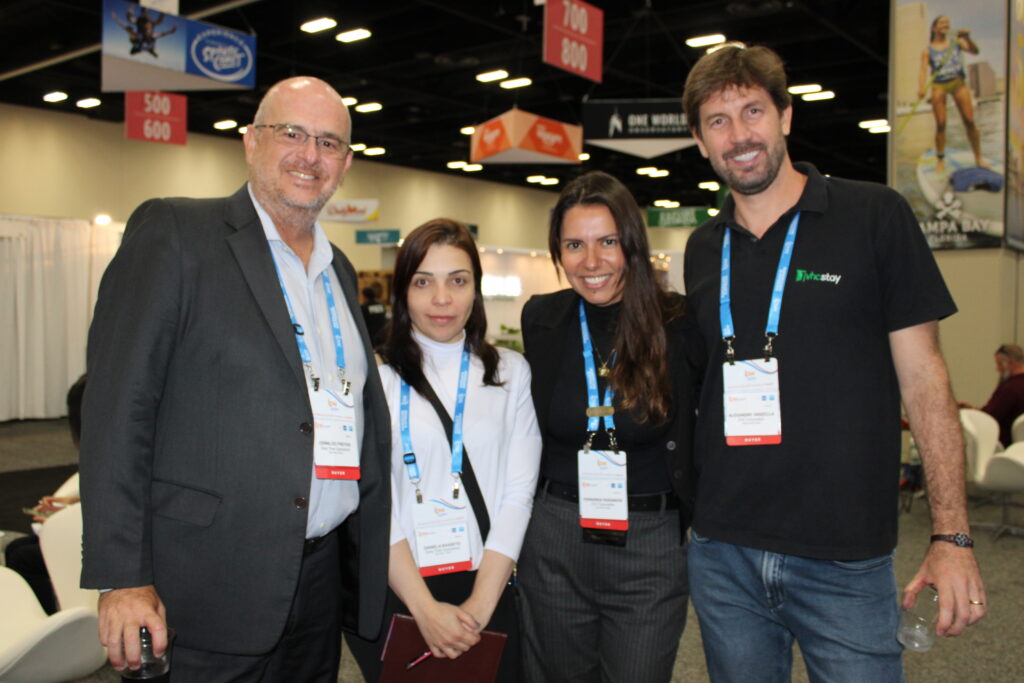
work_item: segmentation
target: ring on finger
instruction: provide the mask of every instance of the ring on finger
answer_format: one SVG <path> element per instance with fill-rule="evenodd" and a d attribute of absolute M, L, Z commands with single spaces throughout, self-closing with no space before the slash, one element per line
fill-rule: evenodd
<path fill-rule="evenodd" d="M 976 606 L 984 606 L 984 602 L 976 600 L 969 600 L 969 604 Z"/>

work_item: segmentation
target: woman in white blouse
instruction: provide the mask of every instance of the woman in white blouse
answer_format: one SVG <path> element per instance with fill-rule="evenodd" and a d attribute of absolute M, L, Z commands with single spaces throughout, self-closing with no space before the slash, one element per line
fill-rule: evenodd
<path fill-rule="evenodd" d="M 386 626 L 394 612 L 412 614 L 434 658 L 456 658 L 478 643 L 483 628 L 508 633 L 497 680 L 519 680 L 519 623 L 509 582 L 528 525 L 537 481 L 541 442 L 530 392 L 530 369 L 521 355 L 485 342 L 486 321 L 481 290 L 481 267 L 476 246 L 466 227 L 449 219 L 435 219 L 417 228 L 404 241 L 395 263 L 392 321 L 380 351 L 380 372 L 392 419 L 392 511 L 389 583 L 392 591 L 381 637 L 374 643 L 348 638 L 367 681 L 378 681 L 380 652 L 386 638 Z M 434 392 L 453 423 L 451 440 L 428 394 Z M 474 505 L 470 468 L 475 476 L 484 506 Z M 490 526 L 485 541 L 478 520 Z M 465 377 L 465 389 L 460 398 L 459 385 Z"/>

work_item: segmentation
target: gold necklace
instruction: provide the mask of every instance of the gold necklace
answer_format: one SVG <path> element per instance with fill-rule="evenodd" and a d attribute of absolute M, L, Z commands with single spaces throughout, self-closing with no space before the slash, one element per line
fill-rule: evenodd
<path fill-rule="evenodd" d="M 594 349 L 600 363 L 600 365 L 597 370 L 598 376 L 608 378 L 611 374 L 611 367 L 609 366 L 609 362 L 613 362 L 616 354 L 615 349 L 612 349 L 607 361 L 602 357 L 600 352 L 595 343 Z"/>

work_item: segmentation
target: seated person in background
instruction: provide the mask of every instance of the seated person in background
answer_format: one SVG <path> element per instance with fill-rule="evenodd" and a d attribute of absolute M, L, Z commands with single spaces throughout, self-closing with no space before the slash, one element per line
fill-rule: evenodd
<path fill-rule="evenodd" d="M 367 327 L 369 336 L 374 346 L 380 344 L 384 339 L 382 332 L 388 321 L 387 310 L 385 304 L 377 300 L 379 292 L 373 287 L 365 287 L 360 291 L 365 301 L 361 306 L 362 314 Z"/>
<path fill-rule="evenodd" d="M 57 604 L 46 566 L 40 548 L 38 536 L 31 535 L 13 540 L 5 549 L 5 565 L 22 575 L 32 588 L 41 605 L 48 615 L 57 612 Z M 83 375 L 70 388 L 67 395 L 68 419 L 72 440 L 77 452 L 81 429 L 81 405 L 87 376 Z M 37 514 L 33 516 L 33 522 L 44 523 L 48 517 L 61 508 L 80 502 L 76 491 L 74 495 L 42 497 L 34 510 Z"/>
<path fill-rule="evenodd" d="M 1024 412 L 1024 349 L 1014 344 L 1004 344 L 998 348 L 994 355 L 996 367 L 999 377 L 999 383 L 986 404 L 981 409 L 997 420 L 1000 428 L 1000 442 L 1007 447 L 1013 441 L 1011 430 L 1014 420 Z M 961 407 L 974 408 L 969 404 L 960 402 Z"/>

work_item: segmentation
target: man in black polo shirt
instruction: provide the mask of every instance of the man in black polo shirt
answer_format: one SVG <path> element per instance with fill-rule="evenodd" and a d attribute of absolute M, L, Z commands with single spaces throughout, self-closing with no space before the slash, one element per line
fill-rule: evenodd
<path fill-rule="evenodd" d="M 901 648 L 896 639 L 900 611 L 891 555 L 896 543 L 901 396 L 924 460 L 935 535 L 919 571 L 905 588 L 904 606 L 928 583 L 936 586 L 939 597 L 938 635 L 956 635 L 985 615 L 985 592 L 972 551 L 964 497 L 962 438 L 945 365 L 937 342 L 937 321 L 956 310 L 910 208 L 896 192 L 879 185 L 823 177 L 811 164 L 791 164 L 785 144 L 793 114 L 782 62 L 771 49 L 730 46 L 703 57 L 688 75 L 683 104 L 701 152 L 732 191 L 720 214 L 700 227 L 688 241 L 684 269 L 689 302 L 712 353 L 701 396 L 697 437 L 698 490 L 689 560 L 691 588 L 712 681 L 724 681 L 789 680 L 793 639 L 800 644 L 812 681 L 902 681 Z"/>

